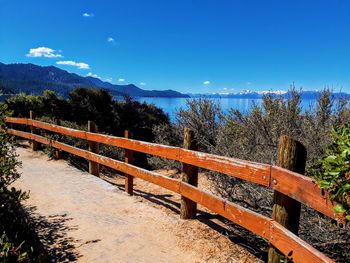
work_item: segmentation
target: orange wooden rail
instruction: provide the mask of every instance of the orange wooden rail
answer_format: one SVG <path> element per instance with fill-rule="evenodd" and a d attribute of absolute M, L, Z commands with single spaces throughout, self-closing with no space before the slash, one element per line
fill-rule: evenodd
<path fill-rule="evenodd" d="M 317 184 L 307 177 L 282 168 L 265 164 L 251 162 L 238 159 L 225 157 L 187 150 L 177 147 L 162 145 L 106 135 L 87 132 L 64 127 L 33 120 L 21 118 L 6 118 L 6 122 L 11 123 L 23 124 L 74 137 L 78 138 L 110 145 L 174 160 L 221 173 L 238 178 L 277 190 L 314 209 L 331 218 L 336 219 L 333 209 L 333 206 L 327 195 L 323 196 Z"/>
<path fill-rule="evenodd" d="M 323 197 L 319 188 L 309 178 L 291 171 L 270 165 L 251 162 L 192 151 L 176 147 L 161 145 L 77 130 L 33 120 L 18 118 L 6 118 L 6 122 L 27 125 L 66 135 L 110 145 L 167 158 L 179 161 L 239 178 L 277 190 L 309 206 L 330 217 L 335 218 L 332 204 Z M 236 223 L 267 240 L 285 255 L 290 255 L 294 262 L 333 262 L 332 260 L 312 247 L 278 223 L 273 220 L 206 192 L 188 184 L 138 167 L 81 149 L 34 134 L 9 128 L 8 133 L 17 136 L 35 141 L 73 154 L 133 176 L 140 178 L 182 195 L 218 214 Z"/>

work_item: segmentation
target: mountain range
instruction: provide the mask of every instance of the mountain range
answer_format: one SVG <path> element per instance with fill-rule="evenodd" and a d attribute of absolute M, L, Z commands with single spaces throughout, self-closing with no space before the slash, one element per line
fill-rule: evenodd
<path fill-rule="evenodd" d="M 276 90 L 278 91 L 259 91 L 245 90 L 234 93 L 209 93 L 201 94 L 189 93 L 185 94 L 172 90 L 147 90 L 139 88 L 133 84 L 123 85 L 117 85 L 94 77 L 88 76 L 83 77 L 74 73 L 70 73 L 54 66 L 40 66 L 33 64 L 25 64 L 21 63 L 11 64 L 5 64 L 0 62 L 0 91 L 4 94 L 16 94 L 20 92 L 37 95 L 41 94 L 46 88 L 54 91 L 59 95 L 66 97 L 71 90 L 78 87 L 88 87 L 104 89 L 110 91 L 112 95 L 116 96 L 147 97 L 194 98 L 198 97 L 217 98 L 259 99 L 268 94 L 275 96 L 281 96 L 285 98 L 290 97 L 290 91 Z M 315 99 L 320 95 L 320 91 L 301 91 L 301 99 Z M 350 99 L 350 94 L 342 92 L 333 92 L 332 95 L 336 98 L 341 97 Z"/>
<path fill-rule="evenodd" d="M 248 99 L 259 99 L 263 98 L 264 95 L 270 95 L 274 97 L 278 97 L 280 96 L 283 98 L 287 98 L 291 96 L 291 91 L 285 91 L 281 90 L 273 91 L 274 90 L 268 91 L 256 91 L 245 90 L 235 93 L 208 93 L 202 94 L 186 93 L 192 98 L 202 97 L 211 98 L 225 98 Z M 306 100 L 311 99 L 316 99 L 321 95 L 321 91 L 316 90 L 314 91 L 300 91 L 301 100 L 302 99 Z M 343 92 L 332 92 L 332 96 L 335 98 L 345 98 L 350 99 L 350 94 Z"/>
<path fill-rule="evenodd" d="M 147 90 L 139 88 L 133 84 L 123 85 L 116 85 L 91 76 L 84 77 L 61 69 L 53 66 L 39 66 L 31 63 L 27 64 L 18 63 L 14 64 L 5 64 L 0 62 L 0 90 L 6 94 L 16 94 L 21 92 L 38 95 L 47 89 L 52 90 L 65 98 L 72 89 L 79 87 L 88 87 L 105 89 L 110 91 L 113 96 L 121 96 L 128 95 L 132 97 L 189 97 L 188 95 L 172 90 Z"/>

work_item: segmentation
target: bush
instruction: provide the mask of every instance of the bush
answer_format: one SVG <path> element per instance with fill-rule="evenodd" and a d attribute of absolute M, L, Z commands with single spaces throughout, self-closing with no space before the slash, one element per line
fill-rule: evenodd
<path fill-rule="evenodd" d="M 29 117 L 29 111 L 32 110 L 37 114 L 40 115 L 44 114 L 43 111 L 43 106 L 42 101 L 39 96 L 26 95 L 25 93 L 21 93 L 17 95 L 9 98 L 6 102 L 8 109 L 10 109 L 15 117 Z"/>
<path fill-rule="evenodd" d="M 69 93 L 69 97 L 66 106 L 70 113 L 65 117 L 56 116 L 61 119 L 70 121 L 82 125 L 86 125 L 89 120 L 95 122 L 101 130 L 107 132 L 111 133 L 119 124 L 118 115 L 114 110 L 112 97 L 109 92 L 104 90 L 96 89 L 78 88 Z"/>
<path fill-rule="evenodd" d="M 123 136 L 124 130 L 128 130 L 132 132 L 135 139 L 143 140 L 151 142 L 154 138 L 153 127 L 157 125 L 169 124 L 169 117 L 159 108 L 152 104 L 138 102 L 129 97 L 125 97 L 123 101 L 119 101 L 114 103 L 114 111 L 118 113 L 120 123 L 115 132 L 118 132 L 118 136 Z"/>
<path fill-rule="evenodd" d="M 199 149 L 204 152 L 213 152 L 217 143 L 218 138 L 217 133 L 223 123 L 223 114 L 221 109 L 219 105 L 212 100 L 204 98 L 197 99 L 188 99 L 186 102 L 186 108 L 181 108 L 177 113 L 176 117 L 178 129 L 179 131 L 183 132 L 184 128 L 189 128 L 194 131 L 198 144 Z"/>
<path fill-rule="evenodd" d="M 85 128 L 89 119 L 97 124 L 99 132 L 124 137 L 124 130 L 129 130 L 133 134 L 133 138 L 144 141 L 153 141 L 155 137 L 153 128 L 158 125 L 169 125 L 169 117 L 159 108 L 154 105 L 145 103 L 140 103 L 129 97 L 125 97 L 123 101 L 115 101 L 109 92 L 101 89 L 77 88 L 69 93 L 68 99 L 66 100 L 58 96 L 53 91 L 45 90 L 42 96 L 32 96 L 21 94 L 10 98 L 6 102 L 14 117 L 29 117 L 29 111 L 33 110 L 37 119 L 43 119 L 54 123 L 57 118 L 70 127 L 76 126 Z M 142 167 L 147 168 L 148 166 L 146 155 L 135 153 L 135 163 Z M 75 138 L 62 137 L 66 140 L 72 142 L 72 145 L 78 145 L 85 146 L 87 145 Z M 105 152 L 114 156 L 120 156 L 120 151 L 109 149 Z M 108 148 L 102 145 L 103 150 Z M 78 163 L 83 164 L 79 160 Z"/>
<path fill-rule="evenodd" d="M 334 208 L 335 213 L 349 221 L 350 221 L 350 126 L 348 125 L 339 128 L 332 128 L 332 144 L 327 148 L 325 154 L 319 158 L 319 167 L 314 169 L 314 176 L 321 188 L 327 190 L 330 195 L 330 200 L 337 203 Z"/>
<path fill-rule="evenodd" d="M 7 128 L 4 122 L 4 118 L 7 113 L 5 104 L 0 104 L 0 186 L 0 262 L 13 262 L 34 261 L 39 258 L 39 250 L 37 250 L 38 240 L 35 232 L 31 226 L 31 223 L 29 218 L 22 207 L 21 202 L 22 201 L 27 198 L 27 194 L 10 186 L 12 183 L 20 177 L 17 169 L 20 165 L 20 163 L 17 159 L 12 138 L 7 133 Z"/>
<path fill-rule="evenodd" d="M 153 126 L 153 133 L 155 136 L 154 141 L 159 144 L 182 147 L 183 139 L 183 131 L 178 125 L 170 124 L 162 124 Z M 150 156 L 148 161 L 151 166 L 155 169 L 163 168 L 170 169 L 175 169 L 179 172 L 182 167 L 180 163 L 176 161 L 165 158 L 154 156 Z"/>
<path fill-rule="evenodd" d="M 35 96 L 20 94 L 9 98 L 6 102 L 14 117 L 29 117 L 29 111 L 32 110 L 37 118 L 46 117 L 50 119 L 58 119 L 81 125 L 86 125 L 89 120 L 93 121 L 97 124 L 99 131 L 119 136 L 123 136 L 125 130 L 129 130 L 134 134 L 134 138 L 147 141 L 151 141 L 155 138 L 152 130 L 154 125 L 169 124 L 169 118 L 161 109 L 151 104 L 144 103 L 140 103 L 126 96 L 123 101 L 115 101 L 109 92 L 101 89 L 77 88 L 69 93 L 68 99 L 66 100 L 58 96 L 53 91 L 45 90 L 42 96 Z"/>
<path fill-rule="evenodd" d="M 287 135 L 301 142 L 306 147 L 308 154 L 306 175 L 312 176 L 314 165 L 318 163 L 319 156 L 325 153 L 327 146 L 332 142 L 331 127 L 341 127 L 348 123 L 350 113 L 348 101 L 342 98 L 334 98 L 329 90 L 324 90 L 317 100 L 315 105 L 311 105 L 306 109 L 301 108 L 301 93 L 294 88 L 290 90 L 288 98 L 266 94 L 263 98 L 261 104 L 254 104 L 249 112 L 245 114 L 233 109 L 227 114 L 222 113 L 220 109 L 213 101 L 204 98 L 189 100 L 186 108 L 181 110 L 177 116 L 177 121 L 173 126 L 157 127 L 156 142 L 170 144 L 174 142 L 173 138 L 181 138 L 184 126 L 193 129 L 198 139 L 204 141 L 200 145 L 200 150 L 220 155 L 259 162 L 274 164 L 277 158 L 277 150 L 280 135 Z M 348 227 L 344 229 L 334 227 L 332 222 L 306 206 L 302 206 L 300 226 L 300 234 L 301 238 L 339 262 L 349 262 L 349 248 L 350 233 Z M 271 216 L 272 198 L 272 190 L 267 188 L 225 175 L 211 172 L 208 175 L 214 192 L 236 203 L 267 216 Z M 238 232 L 236 225 L 231 224 L 233 234 Z M 253 242 L 255 246 L 259 246 L 261 240 L 257 238 Z M 261 248 L 267 248 L 267 243 Z M 344 184 L 347 190 L 348 185 Z M 181 140 L 176 140 L 180 144 Z M 171 165 L 168 161 L 167 165 Z"/>

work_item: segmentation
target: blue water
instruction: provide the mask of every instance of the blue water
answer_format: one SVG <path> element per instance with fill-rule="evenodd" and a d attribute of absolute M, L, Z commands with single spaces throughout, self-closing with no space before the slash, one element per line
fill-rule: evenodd
<path fill-rule="evenodd" d="M 145 102 L 153 104 L 162 109 L 169 115 L 171 122 L 175 121 L 176 112 L 181 108 L 186 108 L 186 102 L 187 98 L 158 98 L 140 97 L 135 99 L 140 102 Z M 244 115 L 244 113 L 248 113 L 251 109 L 254 103 L 261 105 L 262 99 L 249 99 L 227 98 L 212 98 L 212 100 L 219 104 L 224 112 L 228 112 L 231 109 L 235 109 L 241 111 Z M 309 106 L 315 102 L 315 100 L 302 100 L 301 106 L 303 110 L 306 110 Z"/>

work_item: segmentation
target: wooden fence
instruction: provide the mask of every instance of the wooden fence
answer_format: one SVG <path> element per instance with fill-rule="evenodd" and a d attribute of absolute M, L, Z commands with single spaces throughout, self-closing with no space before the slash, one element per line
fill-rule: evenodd
<path fill-rule="evenodd" d="M 272 249 L 276 250 L 296 262 L 333 262 L 332 260 L 299 238 L 293 230 L 276 217 L 270 218 L 264 216 L 200 189 L 190 180 L 179 180 L 167 177 L 155 172 L 140 168 L 132 164 L 132 155 L 134 151 L 174 160 L 181 162 L 187 166 L 186 170 L 189 176 L 199 168 L 203 168 L 264 186 L 275 190 L 275 195 L 282 195 L 288 199 L 302 203 L 331 218 L 336 219 L 332 205 L 327 194 L 322 194 L 318 186 L 309 178 L 298 173 L 276 166 L 214 155 L 177 147 L 156 144 L 120 137 L 115 137 L 97 133 L 97 128 L 90 124 L 89 132 L 68 128 L 31 119 L 7 117 L 5 121 L 9 124 L 21 124 L 31 127 L 31 132 L 22 131 L 9 128 L 7 133 L 30 140 L 34 143 L 33 149 L 37 150 L 37 144 L 45 144 L 55 148 L 87 159 L 90 165 L 90 173 L 98 175 L 98 164 L 120 171 L 126 175 L 126 191 L 132 195 L 132 178 L 137 177 L 182 195 L 181 210 L 186 210 L 192 204 L 192 211 L 182 214 L 182 218 L 193 218 L 193 204 L 199 204 L 269 241 Z M 41 129 L 59 134 L 87 140 L 89 144 L 89 150 L 85 150 L 39 135 Z M 100 155 L 97 148 L 100 143 L 125 149 L 126 153 L 124 162 Z M 271 258 L 269 252 L 269 262 L 277 262 Z M 126 133 L 126 137 L 131 135 Z M 296 210 L 296 214 L 301 212 Z"/>

